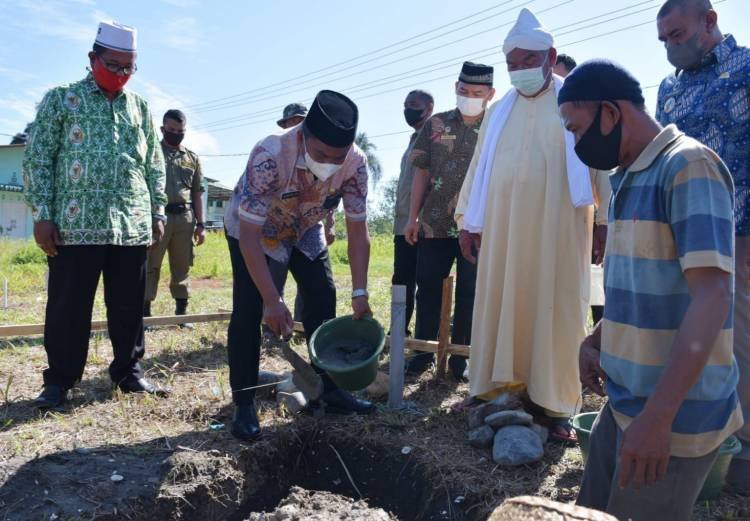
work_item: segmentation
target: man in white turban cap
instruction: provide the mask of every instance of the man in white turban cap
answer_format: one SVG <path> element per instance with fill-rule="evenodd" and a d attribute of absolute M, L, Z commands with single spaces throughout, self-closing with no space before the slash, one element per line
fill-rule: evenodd
<path fill-rule="evenodd" d="M 477 262 L 472 250 L 479 249 L 469 374 L 471 399 L 465 405 L 492 399 L 509 388 L 526 388 L 531 410 L 550 425 L 553 438 L 575 440 L 568 418 L 577 411 L 580 393 L 577 350 L 585 336 L 590 284 L 590 260 L 594 194 L 589 169 L 574 155 L 574 137 L 561 126 L 556 93 L 563 81 L 552 73 L 557 57 L 552 35 L 530 11 L 523 8 L 503 47 L 513 89 L 490 108 L 481 128 L 476 150 L 461 192 L 456 213 L 462 252 L 467 259 Z"/>

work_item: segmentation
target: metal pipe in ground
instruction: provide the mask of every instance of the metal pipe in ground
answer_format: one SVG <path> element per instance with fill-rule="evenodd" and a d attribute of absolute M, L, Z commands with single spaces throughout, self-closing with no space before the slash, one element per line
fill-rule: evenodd
<path fill-rule="evenodd" d="M 406 325 L 405 321 L 406 311 L 406 287 L 401 285 L 393 285 L 392 290 L 390 340 L 389 400 L 388 398 L 388 406 L 393 409 L 400 409 L 403 405 L 403 396 L 405 361 L 405 337 Z"/>

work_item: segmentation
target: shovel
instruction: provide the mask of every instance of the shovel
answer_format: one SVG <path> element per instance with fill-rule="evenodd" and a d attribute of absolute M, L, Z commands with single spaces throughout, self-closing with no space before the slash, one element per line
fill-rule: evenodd
<path fill-rule="evenodd" d="M 320 377 L 311 365 L 289 345 L 289 340 L 280 339 L 277 343 L 281 350 L 284 357 L 292 366 L 294 370 L 292 380 L 296 387 L 301 390 L 310 401 L 315 401 L 323 394 L 323 383 Z"/>

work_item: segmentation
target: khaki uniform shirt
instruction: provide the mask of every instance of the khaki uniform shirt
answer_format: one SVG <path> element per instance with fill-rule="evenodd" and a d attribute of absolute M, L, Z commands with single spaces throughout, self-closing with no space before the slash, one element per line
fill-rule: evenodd
<path fill-rule="evenodd" d="M 178 149 L 171 148 L 162 142 L 161 145 L 165 161 L 166 171 L 166 192 L 169 204 L 184 204 L 192 202 L 192 193 L 203 193 L 203 174 L 198 156 L 193 152 L 182 146 Z"/>

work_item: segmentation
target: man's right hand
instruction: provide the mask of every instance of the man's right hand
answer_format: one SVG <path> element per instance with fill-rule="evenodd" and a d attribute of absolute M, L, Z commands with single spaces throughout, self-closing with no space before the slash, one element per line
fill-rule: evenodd
<path fill-rule="evenodd" d="M 48 257 L 55 257 L 58 253 L 57 246 L 63 244 L 56 224 L 50 220 L 43 220 L 34 224 L 34 230 L 33 230 L 35 241 Z"/>
<path fill-rule="evenodd" d="M 277 299 L 279 300 L 270 305 L 264 306 L 263 321 L 278 338 L 287 339 L 292 336 L 294 323 L 291 313 L 281 298 Z"/>
<path fill-rule="evenodd" d="M 459 244 L 462 254 L 465 259 L 473 264 L 477 264 L 477 259 L 474 254 L 475 250 L 478 253 L 481 246 L 481 234 L 471 233 L 466 230 L 461 230 L 459 234 Z"/>
<path fill-rule="evenodd" d="M 606 379 L 606 375 L 600 365 L 600 351 L 595 348 L 584 341 L 580 348 L 579 359 L 579 370 L 581 383 L 592 391 L 600 396 L 605 396 L 605 392 L 603 387 L 603 383 Z"/>
<path fill-rule="evenodd" d="M 412 220 L 406 227 L 404 231 L 405 240 L 411 245 L 415 245 L 418 241 L 419 228 L 419 224 L 417 220 Z"/>

